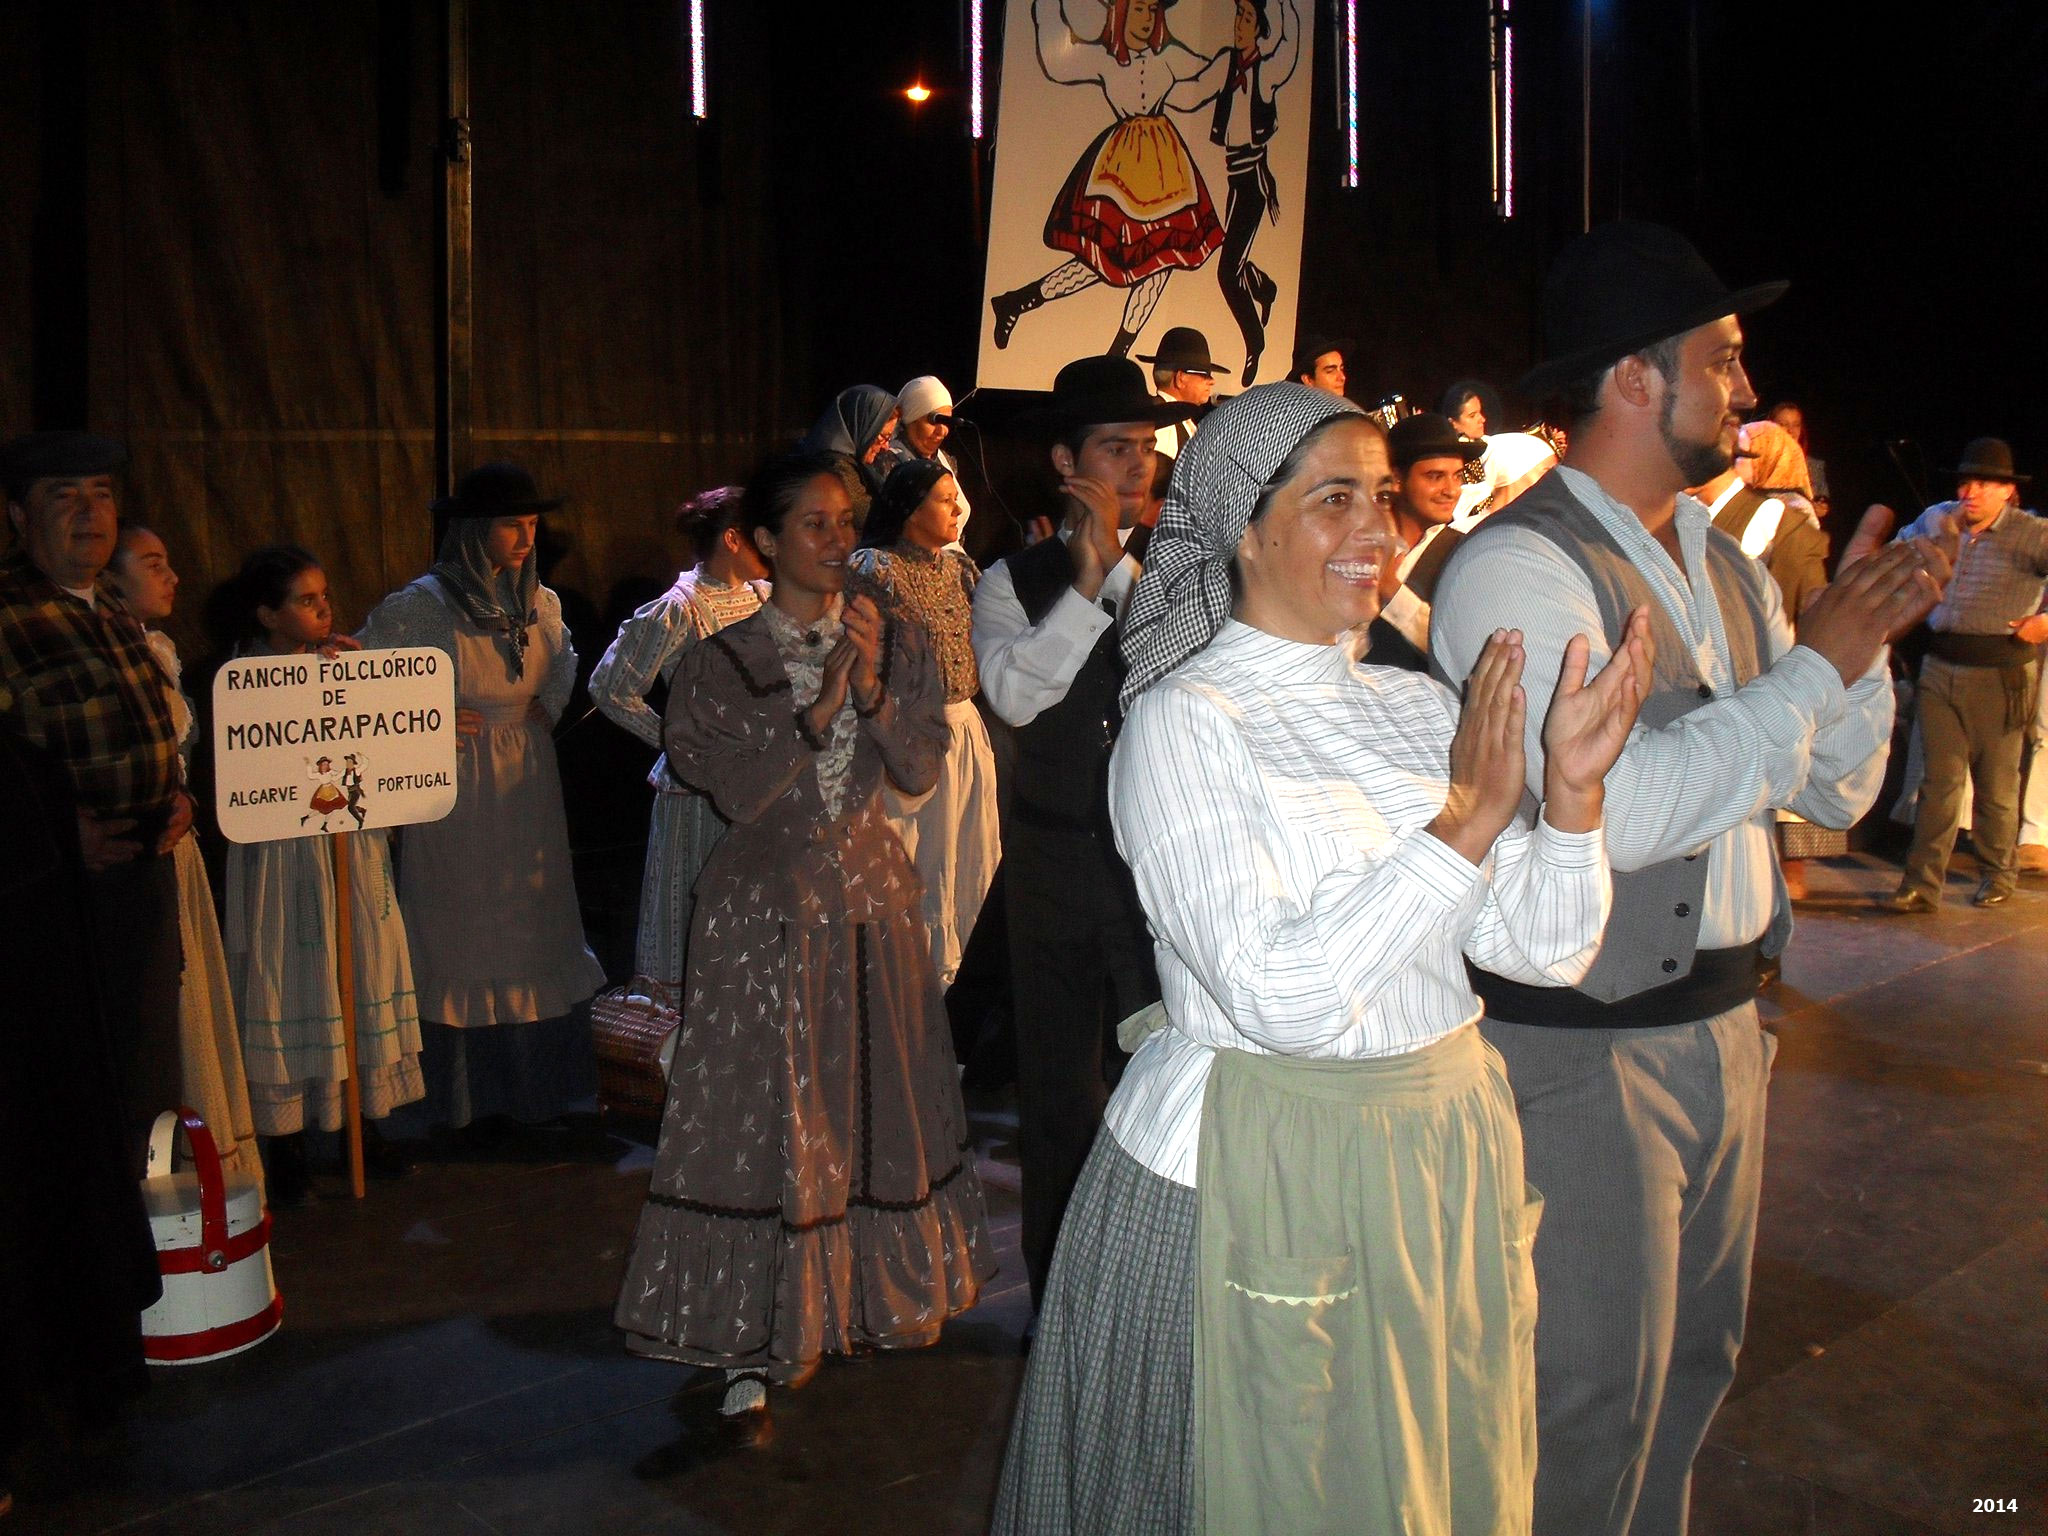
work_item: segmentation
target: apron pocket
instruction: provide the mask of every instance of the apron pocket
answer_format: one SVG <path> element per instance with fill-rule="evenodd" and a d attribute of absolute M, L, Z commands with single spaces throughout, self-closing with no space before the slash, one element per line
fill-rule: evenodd
<path fill-rule="evenodd" d="M 1354 1312 L 1362 1297 L 1353 1253 L 1325 1257 L 1297 1258 L 1263 1255 L 1233 1242 L 1228 1249 L 1224 1277 L 1224 1349 L 1233 1397 L 1260 1423 L 1277 1425 L 1317 1423 L 1327 1417 L 1336 1385 L 1349 1382 Z"/>

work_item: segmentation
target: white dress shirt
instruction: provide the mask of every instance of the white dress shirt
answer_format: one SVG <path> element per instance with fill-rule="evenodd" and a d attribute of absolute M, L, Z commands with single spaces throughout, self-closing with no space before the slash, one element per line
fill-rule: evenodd
<path fill-rule="evenodd" d="M 1061 701 L 1102 634 L 1122 612 L 1140 572 L 1139 564 L 1127 555 L 1108 573 L 1096 599 L 1088 600 L 1070 584 L 1035 626 L 1030 623 L 1016 591 L 1007 560 L 985 571 L 974 593 L 971 636 L 984 696 L 999 717 L 1018 728 Z M 1133 530 L 1119 529 L 1119 543 L 1127 543 Z M 1058 535 L 1067 541 L 1068 529 Z"/>
<path fill-rule="evenodd" d="M 1769 927 L 1774 903 L 1772 824 L 1780 807 L 1827 827 L 1848 827 L 1869 807 L 1881 784 L 1894 715 L 1886 653 L 1847 691 L 1833 665 L 1808 647 L 1796 646 L 1774 582 L 1764 581 L 1769 643 L 1768 668 L 1738 690 L 1719 604 L 1707 572 L 1705 549 L 1711 519 L 1705 507 L 1687 494 L 1677 497 L 1675 526 L 1684 560 L 1682 571 L 1636 515 L 1581 472 L 1564 465 L 1554 472 L 1619 542 L 1667 612 L 1713 698 L 1661 730 L 1638 725 L 1606 781 L 1606 845 L 1614 868 L 1628 872 L 1706 848 L 1710 860 L 1698 944 L 1707 949 L 1753 942 Z M 1449 677 L 1465 678 L 1493 629 L 1508 625 L 1524 631 L 1528 769 L 1531 790 L 1541 790 L 1541 732 L 1566 643 L 1579 632 L 1590 637 L 1590 674 L 1610 659 L 1595 593 L 1580 566 L 1548 539 L 1528 529 L 1498 527 L 1458 552 L 1439 586 L 1431 631 L 1433 656 Z"/>
<path fill-rule="evenodd" d="M 1478 868 L 1423 829 L 1442 811 L 1457 705 L 1447 690 L 1420 674 L 1358 664 L 1347 645 L 1294 643 L 1231 620 L 1203 652 L 1135 700 L 1110 765 L 1111 815 L 1152 932 L 1167 1021 L 1133 1056 L 1104 1118 L 1119 1145 L 1159 1175 L 1193 1187 L 1203 1087 L 1216 1048 L 1327 1059 L 1357 1059 L 1413 1052 L 1478 1019 L 1482 1007 L 1467 984 L 1463 958 L 1530 984 L 1573 985 L 1590 969 L 1609 909 L 1610 879 L 1599 830 L 1576 835 L 1517 821 Z"/>
<path fill-rule="evenodd" d="M 1532 434 L 1503 432 L 1486 436 L 1481 477 L 1476 483 L 1463 487 L 1452 525 L 1466 532 L 1487 514 L 1509 504 L 1514 497 L 1501 494 L 1512 489 L 1517 496 L 1556 460 L 1548 444 Z"/>

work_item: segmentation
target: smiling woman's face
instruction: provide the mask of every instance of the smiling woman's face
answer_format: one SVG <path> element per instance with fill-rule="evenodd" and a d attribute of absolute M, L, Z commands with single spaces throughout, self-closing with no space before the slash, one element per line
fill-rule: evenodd
<path fill-rule="evenodd" d="M 820 474 L 811 480 L 791 505 L 776 532 L 756 531 L 755 542 L 772 567 L 775 590 L 785 596 L 797 593 L 826 598 L 844 588 L 846 559 L 854 546 L 856 536 L 848 493 L 836 474 Z"/>
<path fill-rule="evenodd" d="M 1325 643 L 1378 615 L 1381 567 L 1401 550 L 1390 513 L 1394 481 L 1382 432 L 1363 418 L 1349 415 L 1318 431 L 1292 474 L 1268 495 L 1265 511 L 1248 526 L 1237 551 L 1241 585 L 1236 615 L 1241 621 L 1281 637 L 1306 643 Z"/>

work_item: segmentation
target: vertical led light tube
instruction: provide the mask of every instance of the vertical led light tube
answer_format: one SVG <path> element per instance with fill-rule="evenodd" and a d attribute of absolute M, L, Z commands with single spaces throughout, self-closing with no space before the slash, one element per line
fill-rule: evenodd
<path fill-rule="evenodd" d="M 1504 219 L 1514 217 L 1514 81 L 1512 0 L 1493 0 L 1490 12 L 1490 51 L 1492 151 L 1492 198 L 1495 215 Z"/>
<path fill-rule="evenodd" d="M 708 116 L 707 70 L 706 66 L 704 0 L 687 0 L 688 20 L 691 115 L 694 119 L 703 120 Z"/>
<path fill-rule="evenodd" d="M 986 137 L 983 85 L 984 49 L 983 14 L 983 0 L 966 0 L 968 13 L 969 132 L 973 140 L 979 141 Z"/>
<path fill-rule="evenodd" d="M 1357 188 L 1360 184 L 1358 61 L 1358 0 L 1344 0 L 1343 13 L 1344 21 L 1343 88 L 1346 159 L 1342 183 L 1346 188 Z"/>
<path fill-rule="evenodd" d="M 1509 0 L 1503 0 L 1502 52 L 1503 56 L 1501 148 L 1502 178 L 1500 216 L 1505 219 L 1514 217 L 1515 147 L 1514 83 L 1514 30 L 1508 14 Z"/>

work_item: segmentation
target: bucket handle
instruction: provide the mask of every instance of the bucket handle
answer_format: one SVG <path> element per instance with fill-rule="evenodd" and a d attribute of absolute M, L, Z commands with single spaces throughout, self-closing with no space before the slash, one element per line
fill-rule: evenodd
<path fill-rule="evenodd" d="M 226 1251 L 228 1236 L 223 1176 L 216 1145 L 203 1119 L 191 1108 L 181 1107 L 175 1111 L 165 1110 L 156 1117 L 149 1142 L 146 1180 L 168 1179 L 172 1173 L 175 1131 L 181 1126 L 186 1132 L 199 1185 L 201 1220 L 201 1253 L 206 1270 L 216 1273 L 227 1268 Z"/>

